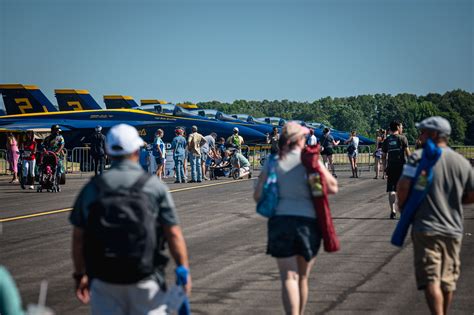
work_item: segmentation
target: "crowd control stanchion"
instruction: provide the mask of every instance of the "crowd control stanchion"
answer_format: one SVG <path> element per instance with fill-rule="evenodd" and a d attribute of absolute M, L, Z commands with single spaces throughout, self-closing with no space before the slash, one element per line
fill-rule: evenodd
<path fill-rule="evenodd" d="M 82 175 L 84 173 L 92 172 L 93 170 L 93 163 L 92 158 L 90 154 L 90 148 L 88 147 L 77 147 L 72 149 L 71 156 L 71 168 L 72 172 L 78 172 Z"/>
<path fill-rule="evenodd" d="M 0 152 L 0 174 L 6 175 L 8 174 L 7 159 L 7 151 L 3 149 L 1 149 Z"/>

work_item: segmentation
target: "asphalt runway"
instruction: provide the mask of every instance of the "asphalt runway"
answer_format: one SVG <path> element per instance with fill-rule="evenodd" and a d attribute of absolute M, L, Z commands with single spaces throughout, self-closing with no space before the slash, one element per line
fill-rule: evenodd
<path fill-rule="evenodd" d="M 265 255 L 266 243 L 266 220 L 256 214 L 252 194 L 254 180 L 219 180 L 197 184 L 168 184 L 175 200 L 189 250 L 193 283 L 191 306 L 194 314 L 282 314 L 279 277 L 275 260 Z M 384 180 L 372 180 L 373 173 L 363 173 L 360 179 L 349 179 L 347 173 L 339 176 L 340 192 L 331 198 L 331 205 L 342 248 L 340 252 L 328 254 L 321 249 L 311 275 L 307 314 L 429 314 L 423 294 L 415 289 L 411 240 L 408 240 L 403 249 L 390 245 L 389 239 L 397 221 L 388 219 L 389 212 Z M 67 219 L 74 199 L 87 178 L 74 175 L 69 177 L 61 193 L 37 193 L 33 191 L 23 191 L 17 186 L 12 186 L 5 177 L 0 178 L 0 220 L 3 224 L 3 233 L 0 237 L 0 263 L 9 269 L 17 283 L 25 306 L 37 301 L 41 279 L 49 280 L 47 304 L 59 314 L 88 314 L 88 308 L 77 301 L 73 293 L 72 264 L 70 257 L 71 229 Z M 462 252 L 462 271 L 451 314 L 474 314 L 474 300 L 472 292 L 474 281 L 474 207 L 465 208 L 465 233 Z M 172 275 L 173 264 L 169 265 L 168 274 Z M 60 212 L 45 213 L 52 210 Z"/>

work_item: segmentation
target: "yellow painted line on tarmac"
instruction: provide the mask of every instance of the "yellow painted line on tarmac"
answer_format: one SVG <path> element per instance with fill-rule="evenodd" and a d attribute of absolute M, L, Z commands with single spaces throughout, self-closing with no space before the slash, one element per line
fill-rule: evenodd
<path fill-rule="evenodd" d="M 42 216 L 59 213 L 71 211 L 73 209 L 71 208 L 66 208 L 64 209 L 54 210 L 50 211 L 42 212 L 31 214 L 19 216 L 0 219 L 0 223 L 14 221 L 18 220 L 31 218 L 35 217 Z"/>
<path fill-rule="evenodd" d="M 66 208 L 62 209 L 54 210 L 25 215 L 19 216 L 11 217 L 0 219 L 0 223 L 2 223 L 26 219 L 43 216 L 72 211 L 72 208 Z M 178 189 L 170 190 L 170 193 L 185 191 L 189 190 L 198 189 L 215 186 L 228 184 L 237 183 L 244 181 L 253 180 L 251 179 L 241 179 L 243 180 L 233 181 L 228 181 L 211 184 L 202 185 L 184 188 Z"/>

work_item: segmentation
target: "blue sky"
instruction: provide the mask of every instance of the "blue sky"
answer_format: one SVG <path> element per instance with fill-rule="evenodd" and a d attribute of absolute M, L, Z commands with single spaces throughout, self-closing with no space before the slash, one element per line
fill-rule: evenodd
<path fill-rule="evenodd" d="M 301 1 L 297 0 L 209 1 L 204 0 L 146 1 L 101 0 L 89 1 L 63 0 L 0 0 L 0 83 L 37 84 L 55 104 L 53 89 L 59 88 L 88 89 L 101 105 L 103 94 L 131 95 L 137 100 L 145 98 L 159 98 L 174 102 L 187 101 L 217 101 L 280 99 L 311 101 L 327 96 L 333 97 L 380 93 L 440 93 L 459 88 L 474 92 L 473 73 L 473 2 L 469 0 L 361 0 Z"/>

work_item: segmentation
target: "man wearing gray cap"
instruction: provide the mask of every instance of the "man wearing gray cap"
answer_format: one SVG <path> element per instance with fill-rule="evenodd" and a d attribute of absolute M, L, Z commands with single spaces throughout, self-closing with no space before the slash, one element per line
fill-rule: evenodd
<path fill-rule="evenodd" d="M 461 242 L 463 234 L 463 204 L 474 203 L 474 172 L 468 160 L 448 147 L 448 139 L 451 132 L 450 123 L 442 117 L 436 116 L 425 119 L 416 125 L 420 132 L 420 140 L 423 145 L 430 139 L 440 148 L 442 153 L 432 170 L 433 174 L 433 179 L 426 196 L 415 212 L 412 229 L 415 271 L 417 286 L 419 290 L 424 290 L 427 302 L 432 314 L 447 314 L 460 273 L 460 258 Z M 401 212 L 405 203 L 408 199 L 412 183 L 412 179 L 416 177 L 417 168 L 422 158 L 422 149 L 418 149 L 409 157 L 397 186 L 397 193 Z M 426 185 L 426 174 L 421 173 L 414 186 Z"/>
<path fill-rule="evenodd" d="M 165 292 L 164 271 L 168 259 L 162 253 L 165 240 L 180 271 L 184 270 L 185 290 L 190 293 L 191 283 L 186 246 L 178 220 L 173 200 L 165 185 L 156 177 L 144 172 L 139 163 L 139 148 L 145 144 L 134 127 L 121 123 L 111 128 L 107 135 L 106 150 L 113 161 L 110 170 L 102 175 L 94 177 L 82 190 L 75 203 L 69 219 L 73 227 L 72 251 L 74 267 L 73 277 L 76 282 L 76 296 L 83 303 L 91 302 L 91 314 L 112 314 L 116 315 L 145 314 L 168 314 Z"/>

